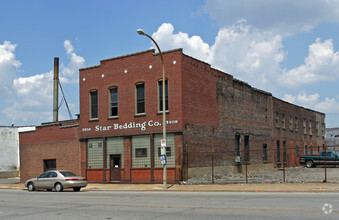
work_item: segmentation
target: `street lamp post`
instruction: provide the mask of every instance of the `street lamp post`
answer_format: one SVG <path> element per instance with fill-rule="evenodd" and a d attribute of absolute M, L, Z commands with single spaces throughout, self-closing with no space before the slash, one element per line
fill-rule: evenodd
<path fill-rule="evenodd" d="M 138 29 L 137 32 L 139 35 L 143 35 L 149 38 L 153 41 L 157 48 L 159 52 L 161 58 L 162 68 L 162 104 L 163 126 L 163 140 L 166 144 L 166 106 L 165 95 L 166 95 L 165 90 L 165 67 L 162 53 L 158 45 L 154 39 L 143 31 L 142 29 Z M 163 164 L 163 188 L 166 189 L 167 189 L 167 173 L 166 164 L 167 163 Z M 165 143 L 164 146 L 161 146 L 161 152 L 162 156 L 166 156 L 166 145 Z"/>

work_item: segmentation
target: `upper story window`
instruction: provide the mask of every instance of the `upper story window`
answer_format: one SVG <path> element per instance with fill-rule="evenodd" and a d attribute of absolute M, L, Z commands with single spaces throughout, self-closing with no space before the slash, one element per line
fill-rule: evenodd
<path fill-rule="evenodd" d="M 161 80 L 159 81 L 158 82 L 158 111 L 161 112 L 163 111 L 163 81 Z M 165 111 L 169 111 L 168 93 L 168 80 L 165 80 Z"/>
<path fill-rule="evenodd" d="M 307 134 L 306 121 L 306 119 L 303 119 L 303 128 L 304 134 Z"/>
<path fill-rule="evenodd" d="M 90 119 L 97 119 L 98 117 L 98 91 L 94 90 L 95 91 L 90 91 Z"/>
<path fill-rule="evenodd" d="M 285 114 L 282 114 L 282 128 L 286 128 L 285 123 Z"/>
<path fill-rule="evenodd" d="M 114 87 L 109 89 L 110 100 L 109 111 L 109 116 L 112 117 L 117 117 L 118 115 L 118 88 L 116 87 Z"/>
<path fill-rule="evenodd" d="M 298 117 L 295 117 L 294 126 L 295 131 L 298 131 Z"/>
<path fill-rule="evenodd" d="M 144 114 L 145 112 L 145 84 L 143 83 L 137 83 L 135 89 L 136 87 L 136 114 Z"/>
<path fill-rule="evenodd" d="M 293 117 L 290 116 L 289 119 L 289 126 L 290 130 L 293 130 Z"/>
<path fill-rule="evenodd" d="M 279 126 L 279 114 L 277 111 L 275 114 L 275 120 L 277 129 Z"/>
<path fill-rule="evenodd" d="M 308 121 L 309 125 L 309 134 L 312 135 L 313 135 L 312 130 L 312 121 L 310 120 Z"/>

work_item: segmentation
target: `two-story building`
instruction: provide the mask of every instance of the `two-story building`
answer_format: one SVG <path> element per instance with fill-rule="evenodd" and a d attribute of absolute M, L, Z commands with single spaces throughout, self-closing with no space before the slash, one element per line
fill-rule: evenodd
<path fill-rule="evenodd" d="M 152 50 L 101 60 L 99 65 L 80 69 L 79 77 L 80 97 L 80 115 L 78 120 L 63 122 L 41 124 L 35 132 L 23 133 L 20 137 L 22 180 L 38 174 L 49 164 L 55 169 L 70 169 L 84 176 L 91 182 L 162 182 L 163 168 L 159 158 L 162 135 L 162 112 L 166 112 L 166 137 L 167 175 L 168 182 L 177 182 L 202 172 L 211 165 L 208 156 L 212 152 L 218 155 L 212 160 L 215 167 L 235 167 L 235 156 L 246 158 L 248 165 L 272 164 L 278 167 L 283 160 L 287 165 L 297 165 L 298 153 L 280 154 L 287 148 L 312 149 L 324 145 L 324 114 L 288 103 L 273 97 L 270 93 L 256 89 L 226 73 L 213 68 L 208 64 L 184 54 L 181 49 L 163 52 L 165 67 L 165 97 L 162 96 L 162 66 L 160 56 Z M 45 153 L 36 154 L 39 150 Z M 166 104 L 162 105 L 163 97 Z M 33 166 L 33 170 L 27 171 Z"/>

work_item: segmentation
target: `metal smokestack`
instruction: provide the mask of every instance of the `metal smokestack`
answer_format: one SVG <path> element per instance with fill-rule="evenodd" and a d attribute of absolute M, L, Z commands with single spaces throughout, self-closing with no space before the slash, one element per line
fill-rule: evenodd
<path fill-rule="evenodd" d="M 53 92 L 53 122 L 57 122 L 58 120 L 58 92 L 59 74 L 59 59 L 60 58 L 56 57 L 54 59 L 54 76 L 53 85 L 54 83 Z"/>

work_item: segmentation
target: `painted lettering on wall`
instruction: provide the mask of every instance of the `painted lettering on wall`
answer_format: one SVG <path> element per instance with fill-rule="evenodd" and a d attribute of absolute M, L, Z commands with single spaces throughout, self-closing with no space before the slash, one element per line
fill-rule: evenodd
<path fill-rule="evenodd" d="M 128 122 L 121 124 L 115 123 L 112 125 L 97 125 L 94 127 L 94 131 L 96 132 L 105 131 L 116 130 L 133 129 L 137 128 L 143 131 L 147 130 L 147 128 L 152 127 L 158 127 L 162 125 L 161 123 L 157 121 L 149 120 L 150 121 L 140 122 Z M 177 124 L 178 122 L 178 120 L 170 120 L 165 122 L 168 125 L 173 124 Z M 93 130 L 90 128 L 82 128 L 83 133 L 84 132 L 88 132 Z"/>

